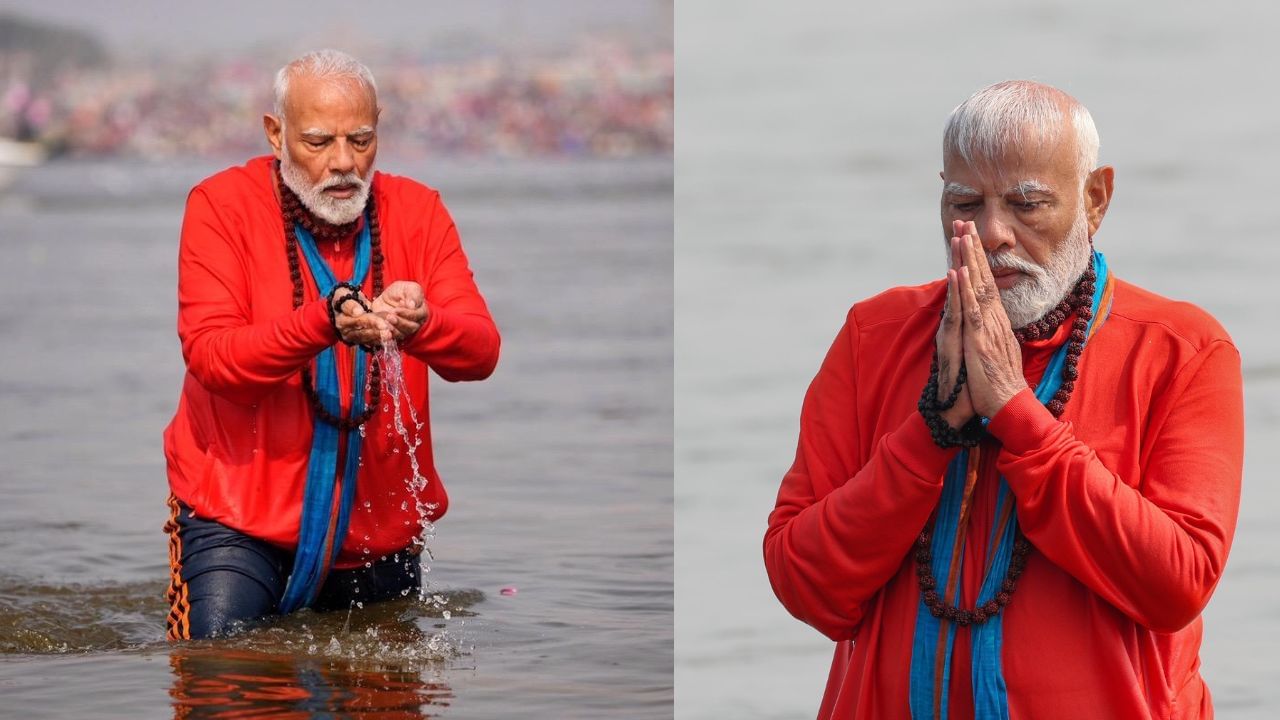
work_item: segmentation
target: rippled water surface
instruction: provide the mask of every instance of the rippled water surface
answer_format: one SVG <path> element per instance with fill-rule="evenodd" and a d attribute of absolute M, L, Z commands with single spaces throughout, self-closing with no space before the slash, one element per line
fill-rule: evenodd
<path fill-rule="evenodd" d="M 451 493 L 450 513 L 436 525 L 425 596 L 327 614 L 305 611 L 228 640 L 167 645 L 163 640 L 167 566 L 165 479 L 160 436 L 176 405 L 183 365 L 174 329 L 177 237 L 186 189 L 224 164 L 56 163 L 26 172 L 0 193 L 0 298 L 11 311 L 0 316 L 6 351 L 0 357 L 0 495 L 0 715 L 20 717 L 188 717 L 352 715 L 362 717 L 670 717 L 672 698 L 671 162 L 463 163 L 398 167 L 385 151 L 384 166 L 438 186 L 458 223 L 479 284 L 504 335 L 499 372 L 483 384 L 432 384 L 432 426 L 439 470 Z"/>

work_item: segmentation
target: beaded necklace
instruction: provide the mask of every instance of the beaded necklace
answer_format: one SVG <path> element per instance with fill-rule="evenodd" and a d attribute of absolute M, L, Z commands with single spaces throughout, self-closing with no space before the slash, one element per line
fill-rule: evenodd
<path fill-rule="evenodd" d="M 294 309 L 300 308 L 304 301 L 304 289 L 297 238 L 294 229 L 294 223 L 302 225 L 318 241 L 337 242 L 354 234 L 359 220 L 342 225 L 334 225 L 315 217 L 284 183 L 277 161 L 275 173 L 280 196 L 286 248 L 293 293 L 292 300 Z M 376 361 L 368 363 L 366 382 L 370 396 L 363 412 L 349 419 L 332 414 L 325 408 L 315 389 L 309 363 L 301 368 L 303 390 L 314 413 L 325 422 L 344 431 L 350 430 L 368 421 L 377 410 L 381 392 L 380 364 Z M 372 192 L 366 206 L 371 238 L 371 261 L 374 298 L 383 292 L 383 256 L 381 251 L 379 218 L 376 204 Z"/>
<path fill-rule="evenodd" d="M 1075 317 L 1069 339 L 1064 363 L 1062 384 L 1046 406 L 1055 418 L 1059 418 L 1071 396 L 1078 373 L 1078 361 L 1083 350 L 1089 323 L 1093 316 L 1091 303 L 1095 288 L 1096 274 L 1091 263 L 1072 291 L 1052 310 L 1039 320 L 1013 332 L 1019 344 L 1052 336 L 1063 322 L 1074 313 Z M 1031 546 L 1019 529 L 1015 536 L 1009 566 L 999 592 L 987 604 L 968 610 L 946 603 L 937 590 L 937 581 L 932 572 L 931 536 L 932 524 L 917 537 L 914 550 L 915 569 L 923 601 L 933 616 L 945 619 L 961 626 L 984 623 L 996 615 L 1008 604 L 1018 578 L 1025 568 L 1026 558 Z M 936 350 L 926 389 L 927 397 L 936 398 L 938 383 Z M 939 405 L 950 408 L 958 397 L 963 378 L 959 377 L 947 401 Z M 965 372 L 963 364 L 958 373 Z"/>

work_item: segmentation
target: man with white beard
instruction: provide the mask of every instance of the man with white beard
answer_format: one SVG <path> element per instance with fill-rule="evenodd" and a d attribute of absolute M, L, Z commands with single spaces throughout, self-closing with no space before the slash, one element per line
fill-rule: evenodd
<path fill-rule="evenodd" d="M 1199 673 L 1200 616 L 1224 568 L 1238 509 L 1243 447 L 1242 385 L 1238 352 L 1222 327 L 1201 309 L 1158 296 L 1118 279 L 1092 242 L 1112 198 L 1114 169 L 1097 165 L 1098 137 L 1088 110 L 1060 89 L 1015 80 L 984 88 L 952 111 L 944 135 L 941 212 L 949 263 L 945 279 L 919 287 L 896 288 L 854 305 L 804 399 L 796 459 L 782 483 L 763 546 L 774 591 L 789 611 L 838 643 L 819 718 L 1211 718 L 1210 694 Z"/>
<path fill-rule="evenodd" d="M 188 198 L 179 247 L 178 330 L 187 369 L 178 409 L 164 436 L 170 491 L 170 578 L 167 635 L 172 640 L 222 635 L 259 618 L 300 608 L 331 609 L 406 595 L 420 586 L 421 532 L 447 509 L 447 496 L 433 465 L 428 421 L 427 367 L 448 381 L 485 379 L 498 360 L 499 334 L 472 277 L 455 225 L 436 191 L 406 178 L 374 172 L 379 109 L 373 74 L 349 55 L 324 49 L 288 63 L 276 76 L 274 112 L 264 116 L 264 129 L 273 154 L 221 172 L 195 186 Z M 379 349 L 402 353 L 403 385 L 383 385 Z M 388 408 L 404 402 L 424 424 L 401 439 Z M 385 393 L 393 389 L 404 396 L 391 403 Z"/>

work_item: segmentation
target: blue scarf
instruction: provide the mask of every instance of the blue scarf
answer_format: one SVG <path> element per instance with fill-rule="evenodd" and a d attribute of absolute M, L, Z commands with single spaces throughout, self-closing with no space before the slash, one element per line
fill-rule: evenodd
<path fill-rule="evenodd" d="M 334 497 L 337 481 L 340 430 L 317 416 L 313 420 L 313 440 L 309 458 L 297 548 L 293 568 L 280 604 L 280 613 L 287 613 L 312 604 L 343 544 L 354 499 L 362 438 L 358 427 L 347 431 L 345 461 L 341 469 L 340 498 L 335 509 Z M 330 346 L 317 355 L 315 372 L 316 393 L 324 408 L 334 416 L 342 416 L 334 346 Z M 294 230 L 319 294 L 325 298 L 339 282 L 316 248 L 315 240 L 301 224 L 295 224 Z M 369 270 L 371 251 L 369 222 L 367 216 L 356 242 L 356 256 L 351 283 L 361 287 Z M 354 417 L 364 411 L 364 376 L 369 359 L 367 351 L 357 347 L 355 355 L 350 416 Z"/>
<path fill-rule="evenodd" d="M 910 709 L 913 720 L 948 719 L 952 652 L 956 629 L 955 624 L 935 618 L 921 599 L 917 611 L 910 675 Z M 1003 611 L 981 624 L 970 625 L 972 684 L 976 720 L 1009 720 L 1007 690 L 1001 669 Z M 931 547 L 933 576 L 939 580 L 939 592 L 944 594 L 958 532 L 967 472 L 971 463 L 971 452 L 966 448 L 950 463 L 944 476 L 943 492 L 937 509 Z M 996 513 L 987 546 L 992 549 L 988 572 L 981 585 L 975 606 L 985 605 L 995 598 L 1009 567 L 1017 526 L 1014 499 L 1004 478 L 999 476 Z M 1104 322 L 1110 308 L 1111 282 L 1105 258 L 1095 251 L 1092 260 L 1096 278 L 1092 306 L 1093 315 L 1086 333 L 1086 342 Z M 1035 392 L 1040 403 L 1048 403 L 1061 386 L 1068 342 L 1064 342 L 1053 355 Z M 939 685 L 936 673 L 941 645 L 942 672 Z M 973 471 L 978 469 L 976 451 L 972 456 Z M 955 588 L 961 585 L 957 567 Z"/>

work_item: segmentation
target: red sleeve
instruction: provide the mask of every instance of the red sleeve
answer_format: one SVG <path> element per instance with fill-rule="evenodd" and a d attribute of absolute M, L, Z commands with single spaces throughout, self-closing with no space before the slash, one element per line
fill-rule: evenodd
<path fill-rule="evenodd" d="M 894 576 L 928 519 L 941 493 L 943 472 L 956 451 L 937 448 L 921 415 L 913 411 L 898 428 L 878 439 L 865 462 L 858 419 L 855 375 L 857 327 L 851 313 L 809 388 L 803 405 L 796 461 L 784 477 L 764 541 L 765 564 L 776 595 L 792 614 L 836 641 L 851 638 L 863 614 L 863 604 Z"/>
<path fill-rule="evenodd" d="M 423 361 L 446 381 L 480 380 L 490 376 L 497 364 L 500 340 L 497 328 L 476 285 L 454 223 L 447 210 L 437 196 L 433 215 L 429 223 L 427 248 L 420 276 L 428 308 L 428 322 L 403 346 L 407 353 Z"/>
<path fill-rule="evenodd" d="M 1184 365 L 1163 395 L 1171 400 L 1148 419 L 1139 478 L 1121 479 L 1108 470 L 1091 450 L 1074 436 L 1071 424 L 1058 421 L 1025 389 L 992 419 L 989 430 L 1005 444 L 997 463 L 1016 496 L 1019 525 L 1041 553 L 1138 623 L 1157 632 L 1176 632 L 1201 613 L 1223 571 L 1237 516 L 1243 460 L 1243 399 L 1239 354 L 1230 343 L 1217 340 Z"/>
<path fill-rule="evenodd" d="M 188 199 L 181 232 L 178 268 L 178 332 L 188 370 L 207 390 L 234 402 L 250 405 L 294 373 L 319 352 L 334 342 L 323 299 L 314 301 L 298 309 L 268 321 L 251 323 L 250 298 L 252 290 L 238 239 L 201 188 L 194 189 Z"/>

